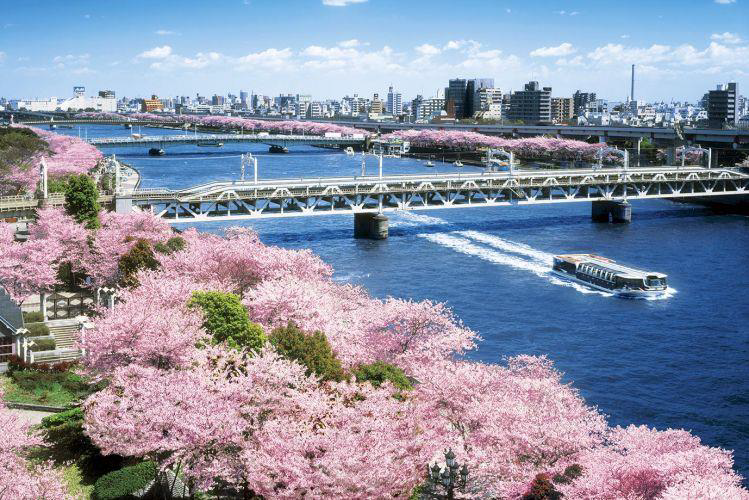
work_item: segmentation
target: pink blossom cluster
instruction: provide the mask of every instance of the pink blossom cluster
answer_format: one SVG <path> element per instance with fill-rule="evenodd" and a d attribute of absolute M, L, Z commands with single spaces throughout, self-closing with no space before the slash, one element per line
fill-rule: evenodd
<path fill-rule="evenodd" d="M 251 230 L 232 230 L 224 237 L 185 231 L 186 249 L 161 257 L 161 269 L 139 273 L 140 287 L 121 291 L 119 305 L 97 320 L 82 342 L 88 353 L 85 363 L 93 375 L 109 379 L 108 387 L 90 398 L 86 405 L 86 431 L 105 452 L 156 459 L 164 467 L 178 467 L 200 488 L 210 488 L 216 478 L 237 488 L 276 498 L 322 497 L 339 498 L 405 496 L 424 479 L 424 467 L 449 446 L 470 469 L 470 487 L 477 497 L 517 498 L 525 494 L 538 473 L 554 476 L 574 464 L 582 466 L 583 476 L 558 488 L 569 498 L 674 498 L 691 491 L 709 497 L 749 498 L 733 469 L 730 452 L 702 445 L 697 438 L 684 431 L 658 431 L 644 427 L 613 428 L 565 382 L 547 359 L 529 356 L 512 357 L 504 364 L 488 364 L 460 359 L 479 339 L 442 304 L 373 298 L 361 288 L 332 282 L 330 267 L 309 252 L 284 250 L 262 244 Z M 413 390 L 397 393 L 388 382 L 378 388 L 352 380 L 322 383 L 299 364 L 279 357 L 271 346 L 256 352 L 237 352 L 222 345 L 207 347 L 200 314 L 186 305 L 193 290 L 220 290 L 240 294 L 251 319 L 267 329 L 293 322 L 306 331 L 323 331 L 346 369 L 377 360 L 397 365 L 416 381 Z"/>
<path fill-rule="evenodd" d="M 37 155 L 27 167 L 15 166 L 6 176 L 0 176 L 0 195 L 9 195 L 21 192 L 33 192 L 39 181 L 39 175 L 38 166 L 43 158 L 46 162 L 48 170 L 48 176 L 52 178 L 70 175 L 85 174 L 95 167 L 103 155 L 97 148 L 76 137 L 68 136 L 37 128 L 28 127 L 49 145 L 50 154 Z M 21 128 L 23 125 L 14 125 Z"/>
<path fill-rule="evenodd" d="M 369 132 L 354 128 L 330 123 L 284 120 L 277 121 L 249 119 L 238 117 L 215 115 L 177 115 L 166 113 L 161 114 L 147 113 L 133 113 L 126 115 L 116 115 L 121 119 L 131 118 L 138 120 L 169 123 L 178 123 L 218 128 L 239 130 L 243 129 L 248 132 L 265 132 L 287 134 L 323 135 L 327 133 L 339 133 L 345 135 L 361 134 L 367 136 Z M 113 119 L 110 113 L 88 113 L 85 118 L 96 119 Z"/>
<path fill-rule="evenodd" d="M 137 214 L 125 216 L 105 211 L 100 214 L 101 228 L 90 232 L 57 207 L 38 210 L 36 222 L 29 226 L 29 239 L 25 242 L 15 241 L 13 225 L 0 224 L 0 284 L 13 300 L 19 303 L 30 295 L 50 291 L 59 284 L 58 271 L 61 264 L 70 264 L 74 272 L 81 272 L 88 276 L 90 286 L 113 286 L 118 280 L 118 260 L 125 253 L 141 238 L 153 243 L 166 241 L 173 235 L 169 225 L 151 215 Z"/>
<path fill-rule="evenodd" d="M 518 157 L 522 159 L 536 159 L 579 160 L 594 161 L 596 153 L 606 144 L 591 144 L 577 140 L 540 137 L 513 139 L 491 136 L 469 131 L 424 129 L 412 130 L 397 131 L 383 136 L 383 139 L 395 138 L 409 141 L 414 146 L 425 148 L 445 148 L 461 150 L 474 150 L 481 147 L 500 149 L 513 152 Z"/>
<path fill-rule="evenodd" d="M 121 115 L 117 113 L 105 112 L 82 112 L 75 115 L 74 114 L 74 118 L 79 119 L 84 119 L 107 120 L 125 120 L 126 118 Z"/>
<path fill-rule="evenodd" d="M 0 443 L 0 498 L 31 500 L 43 499 L 52 500 L 70 498 L 59 473 L 53 469 L 49 463 L 37 463 L 32 466 L 23 456 L 30 448 L 41 444 L 41 440 L 32 432 L 30 424 L 24 421 L 17 415 L 8 410 L 3 403 L 3 394 L 1 389 L 0 392 Z"/>

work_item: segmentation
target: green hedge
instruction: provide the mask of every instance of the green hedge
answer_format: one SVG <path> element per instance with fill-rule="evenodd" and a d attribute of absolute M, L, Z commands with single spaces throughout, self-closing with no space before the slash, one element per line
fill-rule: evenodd
<path fill-rule="evenodd" d="M 31 337 L 48 336 L 50 331 L 46 324 L 42 322 L 38 322 L 34 323 L 27 323 L 25 326 L 28 331 L 27 336 Z"/>
<path fill-rule="evenodd" d="M 52 338 L 45 338 L 41 339 L 33 339 L 33 345 L 28 348 L 33 352 L 48 351 L 55 350 L 56 346 L 56 341 Z"/>
<path fill-rule="evenodd" d="M 145 487 L 155 479 L 158 471 L 155 463 L 150 461 L 146 461 L 135 465 L 123 468 L 100 477 L 95 483 L 94 488 L 93 499 L 100 500 L 118 499 L 131 497 L 133 493 Z"/>
<path fill-rule="evenodd" d="M 29 312 L 23 312 L 24 323 L 31 323 L 42 322 L 44 319 L 43 315 L 41 311 L 33 311 Z"/>

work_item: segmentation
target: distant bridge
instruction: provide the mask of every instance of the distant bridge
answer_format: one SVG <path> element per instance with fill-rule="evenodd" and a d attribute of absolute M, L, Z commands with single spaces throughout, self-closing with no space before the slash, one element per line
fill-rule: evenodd
<path fill-rule="evenodd" d="M 99 147 L 154 146 L 163 147 L 169 145 L 181 145 L 188 144 L 192 145 L 215 146 L 228 143 L 258 143 L 285 146 L 295 144 L 326 146 L 362 146 L 365 142 L 365 138 L 345 136 L 339 137 L 330 137 L 310 135 L 295 135 L 261 134 L 193 134 L 171 135 L 154 135 L 139 137 L 128 136 L 124 137 L 96 138 L 88 138 L 87 143 Z"/>
<path fill-rule="evenodd" d="M 629 221 L 631 210 L 626 200 L 703 197 L 749 194 L 749 175 L 733 169 L 710 169 L 699 167 L 660 167 L 654 168 L 559 170 L 531 171 L 372 176 L 253 181 L 214 182 L 182 190 L 154 189 L 139 189 L 116 200 L 117 210 L 124 212 L 134 209 L 149 212 L 171 223 L 221 221 L 338 214 L 354 214 L 360 227 L 359 219 L 394 210 L 437 209 L 576 202 L 593 202 L 593 217 L 598 220 L 612 216 L 614 220 Z"/>

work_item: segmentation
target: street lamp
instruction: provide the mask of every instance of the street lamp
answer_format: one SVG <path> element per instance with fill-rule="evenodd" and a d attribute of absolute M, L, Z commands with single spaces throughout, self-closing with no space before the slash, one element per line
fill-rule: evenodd
<path fill-rule="evenodd" d="M 456 456 L 452 450 L 448 449 L 444 453 L 446 465 L 444 470 L 436 463 L 431 467 L 427 466 L 427 477 L 422 498 L 428 499 L 447 500 L 454 500 L 456 497 L 456 493 L 464 493 L 466 488 L 467 479 L 469 472 L 465 464 L 461 466 L 456 460 Z"/>

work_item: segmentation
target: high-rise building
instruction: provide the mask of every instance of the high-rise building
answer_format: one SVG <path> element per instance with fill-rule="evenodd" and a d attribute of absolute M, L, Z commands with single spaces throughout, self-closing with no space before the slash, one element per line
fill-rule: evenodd
<path fill-rule="evenodd" d="M 211 100 L 211 104 L 215 106 L 223 106 L 225 103 L 225 97 L 223 96 L 217 95 L 213 95 Z"/>
<path fill-rule="evenodd" d="M 575 116 L 580 116 L 584 113 L 588 103 L 596 101 L 597 97 L 595 92 L 582 92 L 578 89 L 573 95 L 573 105 L 574 109 L 573 111 Z"/>
<path fill-rule="evenodd" d="M 565 123 L 574 117 L 574 98 L 552 98 L 551 103 L 551 109 L 552 121 L 555 123 Z"/>
<path fill-rule="evenodd" d="M 424 99 L 420 102 L 417 108 L 416 117 L 417 120 L 423 120 L 428 121 L 435 117 L 440 116 L 446 105 L 445 99 L 437 97 L 438 98 Z"/>
<path fill-rule="evenodd" d="M 499 89 L 491 87 L 483 87 L 485 88 L 480 88 L 474 93 L 473 100 L 473 117 L 479 112 L 489 112 L 495 119 L 498 114 L 501 118 L 502 104 L 502 93 Z"/>
<path fill-rule="evenodd" d="M 98 92 L 98 96 L 102 98 L 113 99 L 115 98 L 115 92 L 111 90 L 101 90 Z"/>
<path fill-rule="evenodd" d="M 494 81 L 490 78 L 481 78 L 479 79 L 455 79 L 449 80 L 448 85 L 445 89 L 445 104 L 448 115 L 457 119 L 472 117 L 474 112 L 475 95 L 481 88 L 494 88 Z"/>
<path fill-rule="evenodd" d="M 411 102 L 411 116 L 413 120 L 416 120 L 419 106 L 420 106 L 424 99 L 422 95 L 418 94 Z"/>
<path fill-rule="evenodd" d="M 375 93 L 372 100 L 370 108 L 370 113 L 375 114 L 382 114 L 384 111 L 384 104 L 379 98 L 379 94 Z"/>
<path fill-rule="evenodd" d="M 246 91 L 240 91 L 240 103 L 243 107 L 245 110 L 249 106 L 248 99 L 250 94 Z"/>
<path fill-rule="evenodd" d="M 738 90 L 737 83 L 733 82 L 723 85 L 718 85 L 716 89 L 709 91 L 708 100 L 708 123 L 711 128 L 723 128 L 724 125 L 735 125 L 738 118 Z"/>
<path fill-rule="evenodd" d="M 386 112 L 395 116 L 401 115 L 403 112 L 402 93 L 394 91 L 393 87 L 391 85 L 388 91 L 386 105 Z"/>
<path fill-rule="evenodd" d="M 510 120 L 519 120 L 525 123 L 531 124 L 538 123 L 551 123 L 551 87 L 540 87 L 538 82 L 532 81 L 524 85 L 524 90 L 513 93 L 511 97 L 509 116 Z"/>

